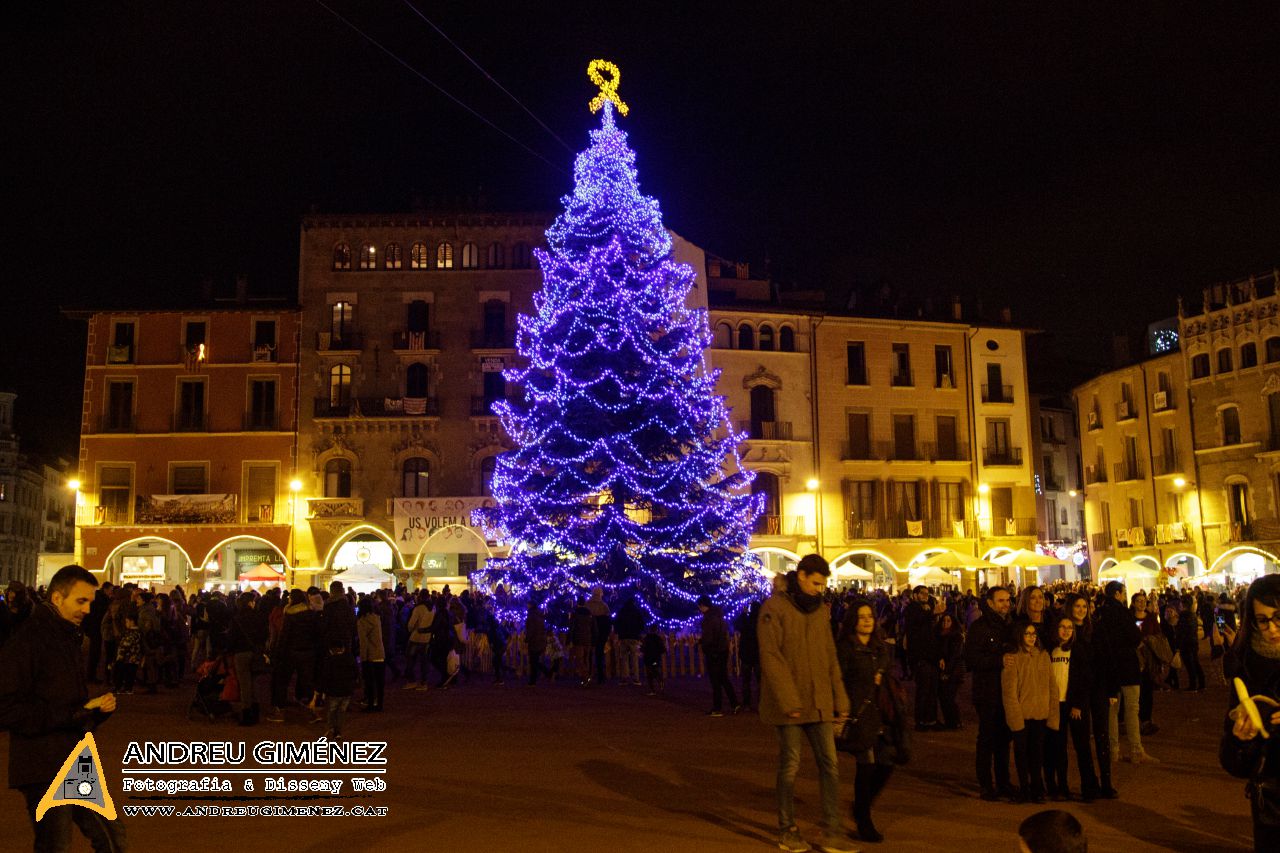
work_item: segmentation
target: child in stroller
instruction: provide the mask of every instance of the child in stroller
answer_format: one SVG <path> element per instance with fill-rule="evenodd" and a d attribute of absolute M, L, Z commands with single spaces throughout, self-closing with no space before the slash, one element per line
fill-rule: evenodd
<path fill-rule="evenodd" d="M 212 721 L 222 716 L 228 715 L 233 711 L 231 703 L 223 698 L 227 678 L 232 672 L 232 665 L 226 654 L 206 660 L 196 670 L 197 678 L 196 693 L 188 712 L 188 718 L 193 714 L 199 714 Z"/>

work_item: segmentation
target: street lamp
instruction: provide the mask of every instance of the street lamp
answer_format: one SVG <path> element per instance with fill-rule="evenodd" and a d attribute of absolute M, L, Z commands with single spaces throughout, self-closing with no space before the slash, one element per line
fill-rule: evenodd
<path fill-rule="evenodd" d="M 1187 480 L 1183 477 L 1179 476 L 1174 478 L 1172 482 L 1175 488 L 1179 489 L 1184 488 L 1187 484 Z"/>

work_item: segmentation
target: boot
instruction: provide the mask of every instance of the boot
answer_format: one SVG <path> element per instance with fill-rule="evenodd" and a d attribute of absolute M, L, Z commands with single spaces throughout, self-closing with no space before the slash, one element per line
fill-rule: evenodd
<path fill-rule="evenodd" d="M 883 841 L 883 835 L 876 829 L 871 816 L 871 807 L 876 791 L 877 765 L 858 764 L 855 779 L 855 796 L 853 804 L 853 814 L 858 836 L 861 840 L 872 843 Z"/>

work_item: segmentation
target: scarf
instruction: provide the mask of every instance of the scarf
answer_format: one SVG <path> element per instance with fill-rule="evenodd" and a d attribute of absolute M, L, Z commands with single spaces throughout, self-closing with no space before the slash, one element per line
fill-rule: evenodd
<path fill-rule="evenodd" d="M 799 588 L 798 581 L 795 571 L 787 574 L 787 591 L 792 600 L 803 613 L 809 614 L 815 612 L 823 602 L 823 597 L 819 595 L 810 595 L 802 593 Z"/>
<path fill-rule="evenodd" d="M 1251 637 L 1251 647 L 1252 651 L 1264 658 L 1275 661 L 1280 661 L 1280 644 L 1275 644 L 1269 643 L 1262 637 L 1260 632 L 1254 631 Z"/>

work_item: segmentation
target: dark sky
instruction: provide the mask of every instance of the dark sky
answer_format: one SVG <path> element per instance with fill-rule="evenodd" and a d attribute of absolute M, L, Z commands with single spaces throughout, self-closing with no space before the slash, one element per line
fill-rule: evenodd
<path fill-rule="evenodd" d="M 413 2 L 576 151 L 592 125 L 585 65 L 599 55 L 618 62 L 644 189 L 660 198 L 669 226 L 714 253 L 758 262 L 767 255 L 777 277 L 835 294 L 885 283 L 909 293 L 974 297 L 1013 308 L 1015 319 L 1051 331 L 1042 344 L 1081 362 L 1106 360 L 1110 333 L 1173 313 L 1175 294 L 1280 265 L 1280 4 L 1077 3 L 735 3 Z M 10 209 L 4 311 L 0 313 L 0 387 L 15 388 L 27 447 L 74 450 L 82 379 L 83 326 L 60 318 L 58 306 L 136 303 L 188 291 L 205 275 L 249 274 L 255 291 L 292 294 L 296 287 L 298 216 L 307 210 L 390 211 L 484 195 L 488 209 L 557 209 L 572 156 L 399 0 L 335 0 L 331 5 L 418 70 L 560 168 L 533 157 L 456 106 L 312 1 L 64 3 L 52 0 L 11 17 L 5 48 Z"/>

